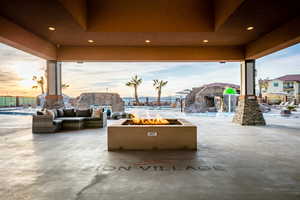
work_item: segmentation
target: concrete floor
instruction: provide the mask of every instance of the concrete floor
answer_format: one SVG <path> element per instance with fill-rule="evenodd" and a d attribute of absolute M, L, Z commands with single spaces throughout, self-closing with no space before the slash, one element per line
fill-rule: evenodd
<path fill-rule="evenodd" d="M 300 199 L 300 118 L 290 119 L 282 119 L 271 117 L 267 119 L 268 126 L 262 127 L 244 127 L 231 123 L 229 118 L 202 117 L 186 116 L 187 119 L 198 125 L 198 152 L 193 151 L 111 152 L 106 151 L 106 129 L 100 129 L 64 132 L 56 134 L 36 135 L 31 135 L 31 117 L 1 115 L 0 123 L 0 199 L 7 200 L 13 199 L 20 200 L 95 200 L 116 200 L 120 199 L 137 200 L 143 199 L 147 200 L 160 199 L 164 200 L 203 199 L 221 200 L 231 199 L 245 200 L 256 199 L 260 200 L 269 199 L 275 200 Z"/>

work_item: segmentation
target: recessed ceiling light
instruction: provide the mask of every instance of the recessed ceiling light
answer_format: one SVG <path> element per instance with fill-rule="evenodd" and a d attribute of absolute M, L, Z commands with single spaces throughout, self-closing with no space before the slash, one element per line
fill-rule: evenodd
<path fill-rule="evenodd" d="M 55 31 L 55 28 L 53 27 L 48 27 L 49 30 L 54 31 Z"/>
<path fill-rule="evenodd" d="M 145 40 L 146 43 L 150 43 L 152 41 L 148 40 Z"/>
<path fill-rule="evenodd" d="M 208 40 L 203 40 L 204 43 L 208 43 Z"/>
<path fill-rule="evenodd" d="M 248 32 L 249 31 L 254 29 L 254 27 L 250 26 L 251 27 L 247 27 Z"/>
<path fill-rule="evenodd" d="M 94 40 L 88 40 L 89 43 L 94 43 Z"/>

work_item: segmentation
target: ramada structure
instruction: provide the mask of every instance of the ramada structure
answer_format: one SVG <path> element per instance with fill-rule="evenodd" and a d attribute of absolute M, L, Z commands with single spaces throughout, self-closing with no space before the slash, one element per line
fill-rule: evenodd
<path fill-rule="evenodd" d="M 181 61 L 198 61 L 241 62 L 241 93 L 239 109 L 234 121 L 246 125 L 265 124 L 264 120 L 257 106 L 257 101 L 255 95 L 255 59 L 295 44 L 300 41 L 300 0 L 177 0 L 133 0 L 129 1 L 119 0 L 38 0 L 0 0 L 0 42 L 7 44 L 47 60 L 48 96 L 48 105 L 58 104 L 61 97 L 61 62 L 70 61 Z"/>

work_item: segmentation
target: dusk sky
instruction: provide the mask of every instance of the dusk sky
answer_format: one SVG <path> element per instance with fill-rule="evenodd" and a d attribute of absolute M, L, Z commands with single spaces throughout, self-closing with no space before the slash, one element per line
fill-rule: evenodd
<path fill-rule="evenodd" d="M 222 64 L 214 62 L 178 62 L 174 63 L 168 62 L 87 62 L 82 64 L 71 62 L 63 63 L 63 83 L 67 83 L 71 86 L 63 92 L 71 96 L 77 96 L 84 92 L 103 92 L 107 90 L 110 92 L 116 92 L 123 96 L 132 96 L 133 90 L 124 85 L 131 77 L 136 74 L 142 77 L 143 82 L 139 89 L 139 96 L 156 96 L 156 92 L 152 85 L 152 79 L 158 79 L 167 80 L 168 84 L 163 90 L 163 96 L 173 95 L 177 92 L 184 89 L 190 89 L 194 87 L 198 87 L 204 84 L 215 82 L 222 82 L 239 84 L 239 62 L 234 62 Z M 33 75 L 42 76 L 44 73 L 46 61 L 42 59 L 0 43 L 0 95 L 19 95 L 30 96 L 39 94 L 40 90 L 31 89 L 34 84 L 32 80 Z M 262 58 L 257 61 L 257 78 L 274 78 L 288 74 L 300 74 L 300 44 L 294 46 Z"/>

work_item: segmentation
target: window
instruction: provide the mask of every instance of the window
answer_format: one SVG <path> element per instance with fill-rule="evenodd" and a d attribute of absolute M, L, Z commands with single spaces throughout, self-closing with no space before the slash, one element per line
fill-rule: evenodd
<path fill-rule="evenodd" d="M 274 82 L 273 85 L 274 87 L 278 87 L 279 86 L 278 82 Z"/>
<path fill-rule="evenodd" d="M 294 83 L 292 82 L 285 82 L 283 85 L 284 88 L 286 89 L 290 89 L 294 88 Z"/>

